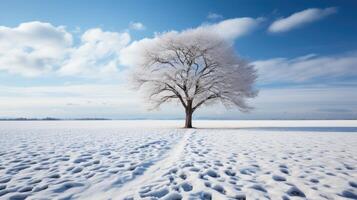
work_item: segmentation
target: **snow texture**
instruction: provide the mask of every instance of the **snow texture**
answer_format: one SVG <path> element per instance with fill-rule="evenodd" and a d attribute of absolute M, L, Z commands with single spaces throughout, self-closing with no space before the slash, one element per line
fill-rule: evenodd
<path fill-rule="evenodd" d="M 167 199 L 171 200 L 178 199 L 356 199 L 357 191 L 357 134 L 352 127 L 329 128 L 319 129 L 297 129 L 241 128 L 191 129 L 165 128 L 165 121 L 157 121 L 162 124 L 162 128 L 140 127 L 144 122 L 136 121 L 137 127 L 124 127 L 121 122 L 114 121 L 106 122 L 65 122 L 0 122 L 0 199 Z M 209 121 L 210 126 L 219 122 Z"/>

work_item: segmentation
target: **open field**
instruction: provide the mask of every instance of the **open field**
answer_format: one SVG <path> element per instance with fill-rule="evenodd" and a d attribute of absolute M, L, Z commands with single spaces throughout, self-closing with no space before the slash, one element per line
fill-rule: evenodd
<path fill-rule="evenodd" d="M 194 121 L 195 129 L 181 129 L 182 121 L 147 121 L 30 121 L 0 122 L 0 199 L 155 199 L 245 199 L 328 199 L 357 199 L 357 121 L 209 121 Z"/>

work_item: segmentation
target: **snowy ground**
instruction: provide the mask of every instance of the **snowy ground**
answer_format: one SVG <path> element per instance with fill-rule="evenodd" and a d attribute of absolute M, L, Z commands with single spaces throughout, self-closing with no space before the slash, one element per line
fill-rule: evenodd
<path fill-rule="evenodd" d="M 195 123 L 197 129 L 186 130 L 178 128 L 183 122 L 175 121 L 53 121 L 49 122 L 0 122 L 0 199 L 161 199 L 255 199 L 357 199 L 357 121 L 200 121 Z"/>

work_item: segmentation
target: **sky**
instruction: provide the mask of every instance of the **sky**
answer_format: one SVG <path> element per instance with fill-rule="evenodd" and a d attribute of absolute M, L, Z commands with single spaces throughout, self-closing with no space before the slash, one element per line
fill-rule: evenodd
<path fill-rule="evenodd" d="M 357 119 L 357 1 L 308 1 L 258 1 L 254 0 L 238 1 L 201 0 L 191 1 L 160 1 L 156 0 L 130 1 L 40 1 L 30 0 L 26 1 L 4 0 L 0 6 L 0 118 L 17 117 L 49 117 L 68 118 L 99 117 L 117 119 L 176 119 L 184 117 L 183 108 L 174 103 L 165 105 L 158 110 L 149 110 L 141 91 L 133 90 L 127 80 L 131 66 L 127 65 L 129 56 L 124 53 L 132 45 L 144 40 L 149 40 L 173 31 L 180 32 L 192 29 L 202 29 L 217 33 L 232 42 L 238 55 L 255 66 L 258 76 L 256 87 L 259 91 L 258 96 L 249 102 L 255 109 L 248 113 L 242 113 L 237 109 L 227 109 L 218 104 L 197 110 L 193 117 L 197 119 Z"/>

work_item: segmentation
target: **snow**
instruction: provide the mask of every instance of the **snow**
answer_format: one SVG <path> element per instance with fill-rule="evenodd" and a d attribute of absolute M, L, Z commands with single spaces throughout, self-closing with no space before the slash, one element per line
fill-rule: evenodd
<path fill-rule="evenodd" d="M 182 121 L 72 121 L 0 122 L 0 199 L 154 199 L 319 199 L 357 199 L 357 121 L 194 121 L 197 129 L 181 129 Z"/>

